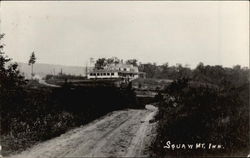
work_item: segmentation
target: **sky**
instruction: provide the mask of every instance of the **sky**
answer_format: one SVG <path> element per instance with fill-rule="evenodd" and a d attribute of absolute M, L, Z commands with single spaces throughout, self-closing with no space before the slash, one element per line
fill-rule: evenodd
<path fill-rule="evenodd" d="M 20 62 L 27 62 L 33 50 L 36 55 L 38 63 L 56 64 L 78 66 L 86 66 L 92 56 L 95 59 L 102 57 L 117 57 L 125 60 L 134 58 L 143 63 L 152 62 L 159 64 L 169 63 L 169 65 L 181 64 L 195 67 L 200 61 L 207 65 L 222 65 L 228 67 L 235 65 L 249 66 L 249 3 L 246 1 L 208 1 L 204 2 L 200 1 L 183 1 L 179 2 L 175 1 L 105 1 L 45 1 L 41 2 L 35 1 L 20 2 L 8 1 L 2 1 L 0 4 L 1 17 L 0 32 L 5 34 L 4 40 L 2 41 L 5 45 L 5 53 L 15 61 Z"/>

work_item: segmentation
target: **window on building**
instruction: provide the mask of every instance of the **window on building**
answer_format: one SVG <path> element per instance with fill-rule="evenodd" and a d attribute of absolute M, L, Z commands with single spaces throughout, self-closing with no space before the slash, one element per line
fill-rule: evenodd
<path fill-rule="evenodd" d="M 101 74 L 97 73 L 97 77 L 98 76 Z"/>
<path fill-rule="evenodd" d="M 111 73 L 107 73 L 108 77 L 110 74 Z"/>
<path fill-rule="evenodd" d="M 114 73 L 111 73 L 111 76 L 114 76 Z"/>

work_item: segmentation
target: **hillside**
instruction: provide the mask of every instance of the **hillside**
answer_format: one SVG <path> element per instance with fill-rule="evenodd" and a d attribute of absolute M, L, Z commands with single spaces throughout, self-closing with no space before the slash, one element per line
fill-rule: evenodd
<path fill-rule="evenodd" d="M 67 74 L 76 75 L 80 75 L 84 76 L 85 74 L 85 67 L 75 66 L 67 66 L 61 65 L 45 64 L 38 63 L 34 64 L 34 73 L 39 76 L 42 77 L 46 76 L 48 74 L 57 74 L 62 71 L 63 73 Z M 18 63 L 21 73 L 23 73 L 26 78 L 30 78 L 31 69 L 29 65 L 26 63 Z"/>

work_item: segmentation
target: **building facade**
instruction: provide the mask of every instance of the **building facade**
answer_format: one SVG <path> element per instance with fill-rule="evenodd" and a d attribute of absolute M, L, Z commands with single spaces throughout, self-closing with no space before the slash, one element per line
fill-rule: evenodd
<path fill-rule="evenodd" d="M 144 73 L 140 73 L 138 70 L 138 67 L 136 66 L 131 65 L 127 64 L 120 63 L 118 64 L 113 64 L 105 66 L 103 69 L 98 70 L 93 68 L 94 69 L 89 70 L 89 71 L 87 74 L 87 78 L 90 79 L 122 79 L 128 81 L 134 80 L 134 79 L 138 78 Z"/>

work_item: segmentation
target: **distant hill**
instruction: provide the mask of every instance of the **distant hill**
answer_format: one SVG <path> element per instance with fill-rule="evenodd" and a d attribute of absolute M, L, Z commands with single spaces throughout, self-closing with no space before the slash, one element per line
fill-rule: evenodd
<path fill-rule="evenodd" d="M 57 74 L 61 72 L 61 69 L 64 74 L 78 75 L 85 76 L 86 67 L 74 66 L 55 65 L 51 64 L 45 64 L 38 63 L 34 64 L 34 71 L 35 75 L 37 75 L 41 77 L 41 78 L 44 77 L 48 74 Z M 18 63 L 20 72 L 23 73 L 26 78 L 30 78 L 31 74 L 31 67 L 26 63 L 20 63 L 20 62 Z"/>

